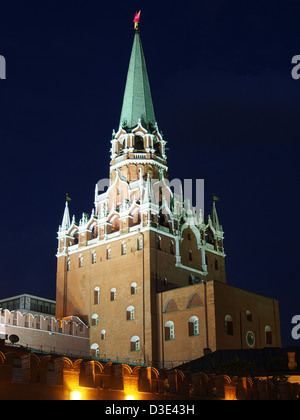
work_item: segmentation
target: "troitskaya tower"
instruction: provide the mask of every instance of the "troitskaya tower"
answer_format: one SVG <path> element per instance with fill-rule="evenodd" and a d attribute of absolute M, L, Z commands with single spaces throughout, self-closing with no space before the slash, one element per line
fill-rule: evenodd
<path fill-rule="evenodd" d="M 90 325 L 90 344 L 92 356 L 104 359 L 143 363 L 165 364 L 177 360 L 189 360 L 203 355 L 204 348 L 217 349 L 214 291 L 216 283 L 226 285 L 223 240 L 223 230 L 218 219 L 215 203 L 211 214 L 204 220 L 201 212 L 196 212 L 188 202 L 183 203 L 182 192 L 175 194 L 169 189 L 166 144 L 156 121 L 139 29 L 136 27 L 127 77 L 119 127 L 111 140 L 110 185 L 104 193 L 97 183 L 95 190 L 94 208 L 91 214 L 84 213 L 78 222 L 70 216 L 67 202 L 58 235 L 56 317 L 76 315 Z M 178 319 L 176 328 L 174 317 L 168 318 L 172 311 Z M 182 308 L 174 297 L 177 293 L 182 302 Z M 187 345 L 187 337 L 194 336 L 194 341 Z"/>

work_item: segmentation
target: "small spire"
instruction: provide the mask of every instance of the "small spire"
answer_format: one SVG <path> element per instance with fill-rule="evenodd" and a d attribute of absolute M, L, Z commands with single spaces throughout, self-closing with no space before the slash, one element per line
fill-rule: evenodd
<path fill-rule="evenodd" d="M 70 226 L 70 217 L 68 205 L 68 201 L 66 198 L 65 208 L 62 222 L 61 229 L 62 230 L 67 230 Z"/>
<path fill-rule="evenodd" d="M 211 217 L 212 224 L 215 229 L 220 230 L 220 226 L 218 217 L 215 203 L 216 200 L 214 198 L 213 203 L 213 207 Z"/>

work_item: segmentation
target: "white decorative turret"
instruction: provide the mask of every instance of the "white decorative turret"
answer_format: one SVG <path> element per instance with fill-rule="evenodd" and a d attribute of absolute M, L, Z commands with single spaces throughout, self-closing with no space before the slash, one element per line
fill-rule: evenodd
<path fill-rule="evenodd" d="M 65 206 L 65 208 L 62 222 L 61 229 L 62 230 L 67 230 L 70 226 L 70 217 L 68 205 L 68 201 L 66 201 Z"/>

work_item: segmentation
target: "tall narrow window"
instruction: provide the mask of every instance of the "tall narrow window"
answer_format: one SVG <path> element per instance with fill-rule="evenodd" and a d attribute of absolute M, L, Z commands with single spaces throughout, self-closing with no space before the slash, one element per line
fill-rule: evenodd
<path fill-rule="evenodd" d="M 137 293 L 137 282 L 136 284 L 135 282 L 131 284 L 131 295 L 133 295 Z"/>
<path fill-rule="evenodd" d="M 116 299 L 116 289 L 114 288 L 112 288 L 110 292 L 110 299 L 111 301 L 115 301 Z"/>
<path fill-rule="evenodd" d="M 270 326 L 265 326 L 265 338 L 266 344 L 272 345 L 272 332 Z"/>
<path fill-rule="evenodd" d="M 92 264 L 95 264 L 96 262 L 96 253 L 94 250 L 92 253 Z"/>
<path fill-rule="evenodd" d="M 191 262 L 193 258 L 192 257 L 192 252 L 193 251 L 189 250 L 189 259 Z"/>
<path fill-rule="evenodd" d="M 126 319 L 129 320 L 134 320 L 135 316 L 135 310 L 133 306 L 129 306 L 128 308 L 127 306 L 126 313 Z"/>
<path fill-rule="evenodd" d="M 165 325 L 165 341 L 172 340 L 176 339 L 175 338 L 175 335 L 174 322 L 170 321 L 167 321 Z"/>
<path fill-rule="evenodd" d="M 98 324 L 98 316 L 97 314 L 93 314 L 91 318 L 91 325 L 93 326 L 97 326 Z"/>
<path fill-rule="evenodd" d="M 174 243 L 172 240 L 170 243 L 170 254 L 173 255 L 174 255 L 175 251 L 174 253 Z"/>
<path fill-rule="evenodd" d="M 188 326 L 189 336 L 199 335 L 199 320 L 197 316 L 193 316 L 189 318 Z"/>
<path fill-rule="evenodd" d="M 67 262 L 67 271 L 70 271 L 70 260 L 68 257 Z"/>
<path fill-rule="evenodd" d="M 121 247 L 121 253 L 122 255 L 126 255 L 126 243 L 127 242 L 123 241 Z"/>
<path fill-rule="evenodd" d="M 79 257 L 79 267 L 82 267 L 83 265 L 83 258 L 82 253 Z"/>
<path fill-rule="evenodd" d="M 94 304 L 96 305 L 100 303 L 100 289 L 99 287 L 95 287 L 94 290 Z"/>
<path fill-rule="evenodd" d="M 107 259 L 111 259 L 111 249 L 109 245 L 107 248 L 107 253 L 106 257 Z"/>
<path fill-rule="evenodd" d="M 134 336 L 131 338 L 130 345 L 130 350 L 133 351 L 139 351 L 140 349 L 140 340 L 138 336 Z"/>
<path fill-rule="evenodd" d="M 215 270 L 218 270 L 218 261 L 215 257 Z"/>
<path fill-rule="evenodd" d="M 233 336 L 233 321 L 231 316 L 230 315 L 226 315 L 225 318 L 225 331 L 227 335 L 229 335 Z"/>
<path fill-rule="evenodd" d="M 98 358 L 99 356 L 99 345 L 96 343 L 95 343 L 91 345 L 91 353 L 92 357 L 94 357 Z"/>
<path fill-rule="evenodd" d="M 101 340 L 105 340 L 106 338 L 106 331 L 104 328 L 101 332 Z"/>
<path fill-rule="evenodd" d="M 158 236 L 157 241 L 157 249 L 160 250 L 161 250 L 161 238 L 162 237 Z"/>
<path fill-rule="evenodd" d="M 252 313 L 248 310 L 247 309 L 246 314 L 247 321 L 251 322 L 252 320 Z"/>
<path fill-rule="evenodd" d="M 138 250 L 142 250 L 143 248 L 143 240 L 142 238 L 138 238 L 137 243 L 137 248 Z"/>

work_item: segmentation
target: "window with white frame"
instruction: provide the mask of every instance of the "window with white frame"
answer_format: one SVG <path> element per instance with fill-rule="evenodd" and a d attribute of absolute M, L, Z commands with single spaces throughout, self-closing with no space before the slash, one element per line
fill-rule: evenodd
<path fill-rule="evenodd" d="M 138 238 L 137 243 L 137 248 L 138 250 L 142 250 L 143 248 L 143 240 L 142 238 Z"/>
<path fill-rule="evenodd" d="M 133 295 L 137 293 L 137 284 L 138 283 L 134 282 L 131 284 L 131 295 Z"/>
<path fill-rule="evenodd" d="M 99 355 L 99 345 L 97 343 L 93 343 L 91 346 L 91 353 L 93 357 L 97 357 L 98 359 Z"/>
<path fill-rule="evenodd" d="M 165 326 L 165 341 L 174 340 L 175 338 L 175 331 L 174 322 L 172 321 L 168 321 L 167 323 L 166 321 L 164 328 Z"/>
<path fill-rule="evenodd" d="M 130 350 L 133 351 L 139 351 L 140 349 L 140 340 L 138 336 L 134 336 L 131 338 L 130 345 Z"/>
<path fill-rule="evenodd" d="M 199 320 L 197 316 L 193 316 L 189 318 L 188 325 L 189 336 L 192 336 L 199 335 Z"/>
<path fill-rule="evenodd" d="M 106 340 L 106 331 L 104 328 L 101 332 L 101 340 Z"/>
<path fill-rule="evenodd" d="M 115 301 L 116 299 L 116 288 L 112 288 L 110 291 L 110 299 L 111 301 Z"/>
<path fill-rule="evenodd" d="M 94 288 L 94 304 L 96 305 L 100 303 L 100 289 L 98 286 Z"/>
<path fill-rule="evenodd" d="M 97 326 L 98 324 L 98 314 L 93 314 L 91 317 L 91 325 L 93 326 Z"/>
<path fill-rule="evenodd" d="M 83 258 L 82 254 L 80 254 L 79 259 L 79 267 L 82 267 L 83 265 Z"/>
<path fill-rule="evenodd" d="M 107 259 L 111 259 L 111 250 L 110 246 L 108 246 L 106 252 L 106 257 Z"/>
<path fill-rule="evenodd" d="M 127 306 L 126 313 L 126 319 L 129 320 L 134 320 L 135 318 L 135 310 L 133 306 L 129 306 L 128 308 Z"/>

